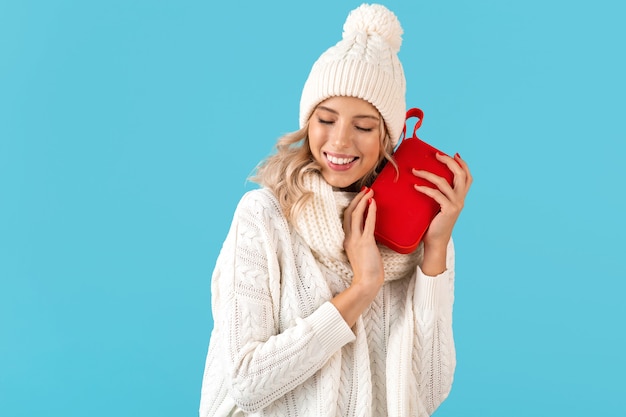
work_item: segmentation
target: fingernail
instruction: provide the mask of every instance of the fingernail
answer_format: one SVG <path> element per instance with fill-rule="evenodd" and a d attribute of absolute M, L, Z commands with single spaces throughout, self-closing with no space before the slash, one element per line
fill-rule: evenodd
<path fill-rule="evenodd" d="M 372 203 L 373 199 L 371 198 L 369 198 L 368 201 L 368 205 L 370 205 Z"/>
<path fill-rule="evenodd" d="M 459 153 L 458 152 L 454 155 L 458 158 L 461 159 L 461 157 Z"/>
<path fill-rule="evenodd" d="M 362 186 L 361 190 L 360 191 L 362 192 L 368 189 L 368 187 L 366 186 Z"/>

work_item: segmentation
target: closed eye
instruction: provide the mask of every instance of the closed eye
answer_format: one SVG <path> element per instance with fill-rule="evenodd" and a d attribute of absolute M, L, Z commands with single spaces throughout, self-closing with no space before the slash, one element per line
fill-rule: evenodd
<path fill-rule="evenodd" d="M 330 125 L 334 123 L 333 121 L 327 120 L 322 119 L 318 117 L 318 119 L 319 123 L 324 124 Z"/>
<path fill-rule="evenodd" d="M 365 128 L 357 126 L 356 125 L 356 129 L 357 129 L 364 132 L 369 132 L 373 131 L 373 128 Z"/>

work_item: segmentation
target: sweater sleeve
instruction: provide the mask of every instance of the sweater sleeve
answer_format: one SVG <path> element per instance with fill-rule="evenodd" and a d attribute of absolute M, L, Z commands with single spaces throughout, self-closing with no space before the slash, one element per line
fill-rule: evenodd
<path fill-rule="evenodd" d="M 242 411 L 253 412 L 262 409 L 295 388 L 314 374 L 345 344 L 354 340 L 354 334 L 331 303 L 325 302 L 306 317 L 297 318 L 287 329 L 280 330 L 280 302 L 287 302 L 287 298 L 281 298 L 281 280 L 289 279 L 281 269 L 280 254 L 288 248 L 284 241 L 289 238 L 287 223 L 272 202 L 258 192 L 252 192 L 245 197 L 237 208 L 231 229 L 220 254 L 213 276 L 212 286 L 215 327 L 211 342 L 221 347 L 209 352 L 215 356 L 210 363 L 222 363 L 225 369 L 206 370 L 203 385 L 218 385 L 217 379 L 223 379 L 223 395 L 227 395 Z M 209 391 L 203 388 L 203 396 Z M 206 409 L 218 407 L 206 405 Z"/>
<path fill-rule="evenodd" d="M 454 246 L 451 239 L 447 249 L 446 271 L 435 277 L 425 275 L 418 266 L 414 295 L 415 341 L 413 347 L 413 371 L 417 378 L 417 392 L 420 399 L 420 415 L 431 415 L 447 397 L 451 389 L 456 363 L 456 357 L 452 327 L 452 313 L 454 298 L 454 279 L 455 275 L 454 264 Z"/>

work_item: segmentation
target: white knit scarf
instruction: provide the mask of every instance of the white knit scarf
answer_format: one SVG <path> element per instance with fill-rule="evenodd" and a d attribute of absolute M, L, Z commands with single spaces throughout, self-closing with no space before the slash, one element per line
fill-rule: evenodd
<path fill-rule="evenodd" d="M 325 274 L 331 291 L 336 294 L 350 285 L 353 276 L 353 272 L 343 247 L 345 235 L 342 224 L 343 212 L 356 194 L 336 191 L 319 175 L 310 175 L 305 178 L 305 186 L 314 193 L 294 222 L 299 233 L 311 249 L 314 256 L 322 267 L 336 274 Z M 387 388 L 387 414 L 392 417 L 399 417 L 405 415 L 415 398 L 410 392 L 412 385 L 411 359 L 414 329 L 413 302 L 410 296 L 405 299 L 404 315 L 392 324 L 393 328 L 386 347 L 379 347 L 386 350 L 387 358 L 386 384 Z M 368 417 L 372 415 L 372 393 L 369 351 L 363 318 L 359 317 L 353 329 L 356 337 L 353 347 L 354 363 L 355 368 L 350 372 L 353 386 L 359 387 L 355 404 L 359 415 Z M 379 244 L 385 272 L 385 281 L 407 278 L 415 274 L 416 268 L 423 255 L 423 249 L 421 245 L 413 254 L 401 255 Z M 337 406 L 337 400 L 341 390 L 342 352 L 338 351 L 330 358 L 327 369 L 322 372 L 322 378 L 328 397 L 326 403 Z M 337 411 L 330 407 L 325 412 L 330 416 L 335 416 Z M 415 284 L 413 281 L 408 288 L 409 295 L 413 293 Z M 338 276 L 341 282 L 333 282 L 332 275 Z"/>
<path fill-rule="evenodd" d="M 345 235 L 342 223 L 344 211 L 356 194 L 342 191 L 333 191 L 332 187 L 318 174 L 309 174 L 304 179 L 305 186 L 313 195 L 295 221 L 295 225 L 299 233 L 311 249 L 317 260 L 324 266 L 339 275 L 348 284 L 352 281 L 353 272 L 343 246 Z M 413 254 L 402 255 L 382 245 L 378 245 L 383 261 L 386 282 L 411 276 L 420 262 L 423 255 L 423 249 L 421 245 Z"/>

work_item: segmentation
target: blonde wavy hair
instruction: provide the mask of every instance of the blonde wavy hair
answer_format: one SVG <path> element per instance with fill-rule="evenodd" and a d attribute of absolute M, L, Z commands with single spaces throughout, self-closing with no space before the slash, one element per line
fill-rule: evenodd
<path fill-rule="evenodd" d="M 308 121 L 305 126 L 299 130 L 285 135 L 279 138 L 275 146 L 275 152 L 259 164 L 250 180 L 273 191 L 278 200 L 282 210 L 287 219 L 290 220 L 297 216 L 312 193 L 304 187 L 304 177 L 310 173 L 321 174 L 321 169 L 311 153 L 308 138 Z M 357 191 L 363 186 L 370 186 L 384 165 L 389 162 L 393 164 L 397 171 L 397 166 L 392 156 L 394 147 L 384 123 L 381 123 L 381 144 L 378 162 L 370 172 L 350 187 L 352 191 Z"/>

